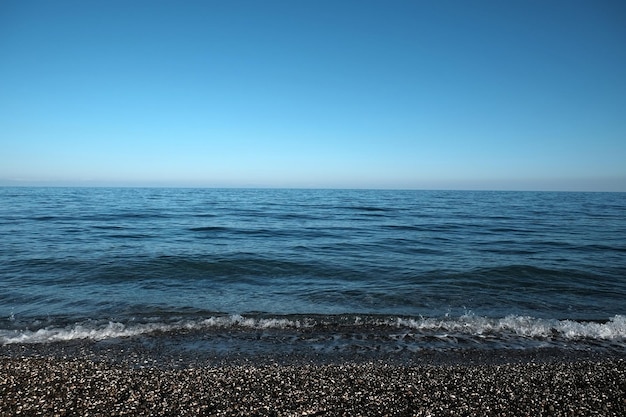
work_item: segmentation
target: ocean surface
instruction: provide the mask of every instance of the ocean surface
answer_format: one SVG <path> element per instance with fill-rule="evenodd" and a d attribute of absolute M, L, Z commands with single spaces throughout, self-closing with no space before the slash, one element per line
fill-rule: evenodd
<path fill-rule="evenodd" d="M 121 346 L 134 344 L 190 354 L 366 354 L 370 352 L 410 355 L 431 351 L 558 349 L 626 353 L 626 193 L 245 189 L 74 188 L 32 188 L 0 187 L 0 349 L 77 343 Z"/>

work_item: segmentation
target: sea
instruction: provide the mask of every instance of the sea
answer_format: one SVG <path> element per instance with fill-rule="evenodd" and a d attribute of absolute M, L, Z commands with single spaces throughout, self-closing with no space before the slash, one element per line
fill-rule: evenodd
<path fill-rule="evenodd" d="M 497 354 L 555 350 L 565 355 L 588 351 L 626 356 L 626 193 L 376 190 L 0 187 L 0 352 L 82 349 L 113 352 L 145 351 L 169 358 L 239 358 L 304 356 L 322 358 L 419 358 L 438 352 Z"/>

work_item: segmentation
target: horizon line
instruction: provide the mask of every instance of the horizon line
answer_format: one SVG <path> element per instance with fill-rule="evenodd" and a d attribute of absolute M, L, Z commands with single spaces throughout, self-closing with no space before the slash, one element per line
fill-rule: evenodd
<path fill-rule="evenodd" d="M 343 186 L 305 185 L 292 185 L 234 184 L 194 184 L 182 182 L 178 184 L 161 182 L 140 182 L 136 183 L 128 182 L 92 181 L 36 181 L 0 180 L 0 187 L 7 188 L 80 188 L 155 189 L 211 189 L 256 190 L 345 190 L 378 191 L 466 191 L 503 192 L 552 192 L 575 193 L 626 193 L 626 184 L 622 187 L 599 187 L 595 188 L 589 187 L 533 187 L 529 184 L 524 187 L 491 187 L 487 186 L 461 187 L 457 184 L 448 186 L 416 186 L 412 187 L 392 186 L 365 186 L 347 185 Z"/>

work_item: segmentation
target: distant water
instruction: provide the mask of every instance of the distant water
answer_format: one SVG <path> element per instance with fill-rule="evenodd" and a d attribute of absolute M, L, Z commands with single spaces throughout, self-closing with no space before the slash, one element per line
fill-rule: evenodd
<path fill-rule="evenodd" d="M 92 343 L 129 343 L 143 340 L 197 351 L 290 352 L 360 352 L 375 351 L 415 353 L 428 349 L 527 349 L 541 347 L 626 351 L 626 193 L 613 193 L 219 189 L 39 188 L 0 188 L 0 346 L 45 344 L 82 340 Z"/>

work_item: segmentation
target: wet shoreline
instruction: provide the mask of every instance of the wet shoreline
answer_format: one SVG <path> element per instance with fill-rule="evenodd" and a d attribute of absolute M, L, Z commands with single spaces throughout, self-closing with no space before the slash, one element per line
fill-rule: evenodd
<path fill-rule="evenodd" d="M 84 358 L 94 361 L 139 368 L 146 364 L 164 369 L 231 365 L 235 364 L 250 365 L 297 365 L 306 364 L 329 365 L 351 363 L 381 362 L 401 366 L 444 365 L 495 365 L 525 363 L 549 363 L 614 360 L 626 360 L 626 350 L 617 346 L 611 348 L 601 345 L 582 348 L 577 346 L 529 348 L 505 348 L 495 349 L 483 344 L 473 348 L 458 348 L 438 349 L 422 348 L 418 350 L 399 349 L 395 350 L 376 348 L 365 349 L 353 345 L 344 349 L 320 349 L 300 348 L 294 343 L 260 345 L 253 342 L 206 345 L 205 340 L 180 336 L 166 337 L 157 335 L 131 338 L 116 338 L 97 341 L 81 339 L 50 343 L 0 344 L 0 357 L 14 358 L 31 357 L 66 359 L 71 358 Z"/>
<path fill-rule="evenodd" d="M 571 349 L 553 347 L 534 349 L 455 349 L 388 352 L 383 350 L 293 351 L 278 348 L 272 352 L 248 350 L 220 350 L 185 348 L 187 339 L 180 337 L 168 338 L 153 336 L 94 341 L 81 339 L 63 342 L 32 344 L 7 344 L 0 347 L 0 416 L 28 415 L 65 416 L 101 415 L 106 416 L 139 415 L 164 416 L 304 416 L 308 415 L 347 416 L 518 416 L 522 415 L 579 416 L 597 415 L 616 416 L 626 415 L 626 352 L 622 349 Z"/>

